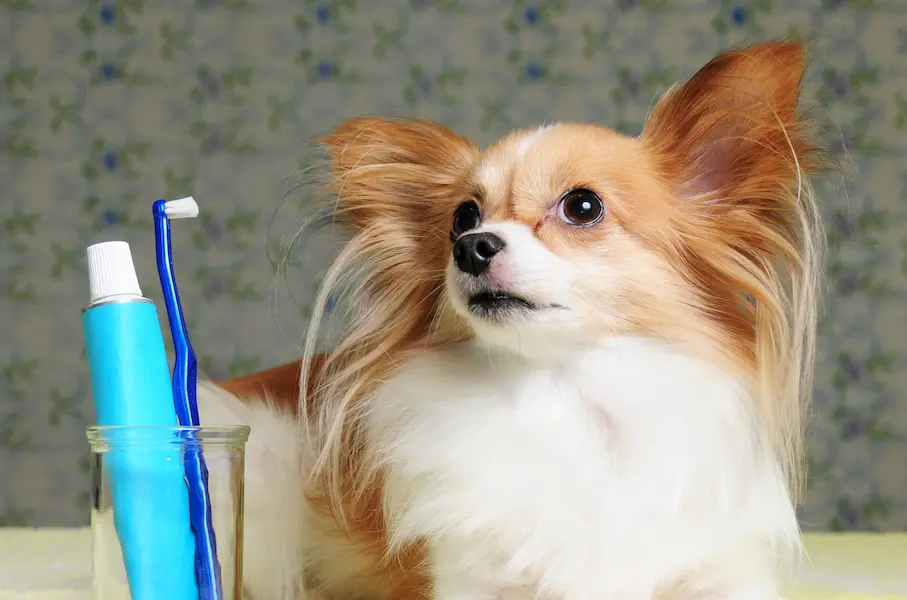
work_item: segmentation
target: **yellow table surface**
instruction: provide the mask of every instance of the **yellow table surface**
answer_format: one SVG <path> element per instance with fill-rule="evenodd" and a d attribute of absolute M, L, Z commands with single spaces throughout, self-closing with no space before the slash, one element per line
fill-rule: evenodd
<path fill-rule="evenodd" d="M 817 600 L 884 599 L 888 600 L 907 599 L 907 533 L 887 534 L 814 534 L 805 536 L 808 556 L 799 570 L 796 582 L 785 590 L 785 596 L 790 600 Z"/>
<path fill-rule="evenodd" d="M 815 534 L 805 536 L 808 556 L 799 570 L 795 583 L 784 590 L 787 600 L 851 600 L 864 599 L 907 600 L 907 534 Z M 0 600 L 90 600 L 90 533 L 84 529 L 0 529 Z"/>

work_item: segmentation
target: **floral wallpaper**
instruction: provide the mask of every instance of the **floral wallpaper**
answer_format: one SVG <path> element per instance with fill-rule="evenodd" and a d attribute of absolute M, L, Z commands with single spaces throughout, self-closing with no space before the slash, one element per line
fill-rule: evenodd
<path fill-rule="evenodd" d="M 93 420 L 79 314 L 88 297 L 83 251 L 89 243 L 117 238 L 131 242 L 145 291 L 158 300 L 150 210 L 153 200 L 194 194 L 203 209 L 200 219 L 174 224 L 175 256 L 188 318 L 203 367 L 213 378 L 241 374 L 296 358 L 321 271 L 337 246 L 328 235 L 291 245 L 300 218 L 294 185 L 314 161 L 309 140 L 347 117 L 365 114 L 425 115 L 486 143 L 514 128 L 555 120 L 596 121 L 626 132 L 639 131 L 653 97 L 730 45 L 791 35 L 808 40 L 813 60 L 805 96 L 843 169 L 819 182 L 829 229 L 829 292 L 810 438 L 812 481 L 802 520 L 808 529 L 907 529 L 907 55 L 907 3 L 902 0 L 198 0 L 0 0 L 0 402 L 0 525 L 78 525 L 88 522 L 86 426 Z"/>

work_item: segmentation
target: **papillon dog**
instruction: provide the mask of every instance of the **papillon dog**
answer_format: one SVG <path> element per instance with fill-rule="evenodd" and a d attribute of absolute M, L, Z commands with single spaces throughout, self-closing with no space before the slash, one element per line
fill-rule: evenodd
<path fill-rule="evenodd" d="M 305 359 L 251 395 L 235 382 L 206 386 L 201 394 L 203 423 L 252 425 L 247 453 L 244 569 L 247 594 L 259 600 L 303 598 L 482 600 L 640 600 L 659 599 L 774 600 L 800 549 L 795 510 L 804 480 L 803 421 L 811 384 L 824 235 L 808 175 L 822 164 L 797 108 L 806 59 L 801 45 L 785 41 L 723 52 L 655 103 L 639 136 L 630 137 L 597 125 L 558 123 L 512 133 L 484 150 L 437 123 L 364 117 L 345 122 L 323 140 L 331 166 L 334 215 L 350 235 L 324 281 L 316 306 L 343 287 L 351 295 L 348 328 L 334 350 L 311 360 L 322 317 L 312 318 Z"/>

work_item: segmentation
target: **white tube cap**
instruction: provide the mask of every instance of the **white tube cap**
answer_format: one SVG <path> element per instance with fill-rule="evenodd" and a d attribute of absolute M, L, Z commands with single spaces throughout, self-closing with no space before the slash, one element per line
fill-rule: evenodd
<path fill-rule="evenodd" d="M 142 297 L 142 292 L 137 277 L 129 244 L 122 241 L 111 241 L 92 245 L 87 248 L 87 257 L 90 291 L 90 306 L 117 296 Z"/>

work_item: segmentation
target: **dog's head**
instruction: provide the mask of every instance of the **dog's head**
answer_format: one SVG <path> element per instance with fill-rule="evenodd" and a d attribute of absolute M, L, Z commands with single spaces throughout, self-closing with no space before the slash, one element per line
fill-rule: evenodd
<path fill-rule="evenodd" d="M 802 172 L 814 166 L 795 113 L 804 64 L 802 49 L 794 44 L 773 44 L 725 53 L 709 63 L 687 83 L 668 92 L 655 107 L 641 136 L 629 137 L 595 125 L 559 124 L 515 132 L 482 151 L 442 126 L 426 122 L 367 119 L 350 120 L 325 139 L 335 168 L 338 216 L 350 226 L 373 273 L 370 311 L 414 334 L 430 339 L 438 330 L 461 331 L 463 322 L 482 340 L 529 354 L 589 343 L 616 333 L 640 333 L 672 338 L 719 338 L 746 361 L 754 358 L 755 304 L 771 309 L 775 273 L 768 268 L 775 259 L 800 261 L 802 211 L 795 193 Z"/>

